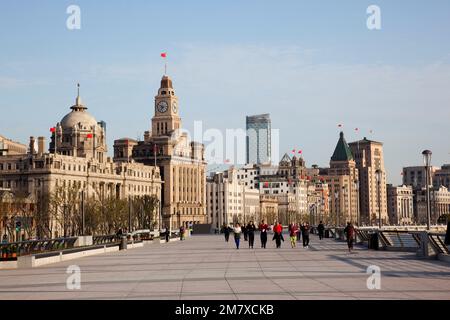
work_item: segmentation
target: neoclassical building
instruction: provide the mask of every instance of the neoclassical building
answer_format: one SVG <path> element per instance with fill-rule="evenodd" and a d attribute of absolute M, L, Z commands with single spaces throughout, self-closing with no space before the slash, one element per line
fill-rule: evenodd
<path fill-rule="evenodd" d="M 195 224 L 207 222 L 206 209 L 206 162 L 204 158 L 204 145 L 200 143 L 189 141 L 187 134 L 181 131 L 182 125 L 178 100 L 170 77 L 164 74 L 154 103 L 154 115 L 151 121 L 151 131 L 147 131 L 144 136 L 144 141 L 137 141 L 125 138 L 116 141 L 114 145 L 114 159 L 118 161 L 130 159 L 148 165 L 156 165 L 160 170 L 163 186 L 161 198 L 162 204 L 162 213 L 163 225 L 177 230 L 181 225 L 186 227 Z"/>
<path fill-rule="evenodd" d="M 46 195 L 50 194 L 59 186 L 64 188 L 75 187 L 87 198 L 92 197 L 99 199 L 110 197 L 119 198 L 126 198 L 147 195 L 153 195 L 160 199 L 162 183 L 158 167 L 130 161 L 113 161 L 107 154 L 105 122 L 96 122 L 94 117 L 90 114 L 78 95 L 75 103 L 67 115 L 51 129 L 52 134 L 49 152 L 45 151 L 45 137 L 38 137 L 36 150 L 36 140 L 31 136 L 28 153 L 0 156 L 0 188 L 6 188 L 12 192 L 31 195 L 37 201 Z M 51 228 L 53 236 L 57 233 L 62 234 L 56 225 Z"/>
<path fill-rule="evenodd" d="M 332 156 L 330 160 L 330 168 L 326 169 L 327 173 L 324 177 L 329 189 L 330 211 L 332 214 L 332 220 L 338 225 L 345 225 L 346 222 L 352 222 L 356 224 L 360 224 L 359 205 L 359 196 L 358 187 L 359 175 L 353 155 L 344 137 L 344 133 L 340 132 L 339 139 Z"/>

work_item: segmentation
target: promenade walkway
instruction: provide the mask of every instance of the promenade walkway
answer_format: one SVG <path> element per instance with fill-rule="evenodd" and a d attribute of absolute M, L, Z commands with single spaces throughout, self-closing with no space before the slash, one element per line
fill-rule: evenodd
<path fill-rule="evenodd" d="M 0 299 L 265 299 L 450 299 L 450 264 L 439 261 L 418 260 L 413 253 L 372 251 L 359 247 L 351 255 L 347 252 L 345 243 L 327 239 L 320 241 L 312 235 L 310 249 L 299 247 L 291 249 L 287 240 L 280 249 L 275 249 L 274 242 L 269 242 L 267 249 L 260 249 L 257 237 L 254 251 L 247 248 L 248 243 L 242 241 L 242 249 L 236 250 L 233 242 L 225 243 L 221 235 L 198 235 L 190 238 L 186 241 L 163 244 L 150 244 L 136 249 L 88 257 L 31 269 L 0 270 Z M 66 289 L 67 269 L 71 265 L 78 265 L 81 269 L 81 290 L 70 290 Z M 366 283 L 367 277 L 366 270 L 371 264 L 381 268 L 381 290 L 368 290 Z"/>

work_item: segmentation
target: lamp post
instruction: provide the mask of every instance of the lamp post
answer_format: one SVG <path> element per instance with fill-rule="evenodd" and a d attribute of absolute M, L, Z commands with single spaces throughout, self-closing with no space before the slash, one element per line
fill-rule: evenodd
<path fill-rule="evenodd" d="M 355 191 L 356 191 L 357 209 L 356 215 L 357 225 L 360 226 L 360 216 L 359 199 L 359 182 L 360 181 L 356 180 L 354 182 Z"/>
<path fill-rule="evenodd" d="M 83 189 L 81 192 L 81 232 L 82 234 L 80 235 L 84 236 L 85 234 L 85 194 Z"/>
<path fill-rule="evenodd" d="M 343 201 L 342 202 L 343 206 L 343 210 L 342 210 L 344 214 L 344 220 L 347 220 L 345 219 L 346 217 L 346 211 L 344 206 L 346 206 L 346 198 L 347 190 L 346 186 L 342 186 Z M 344 221 L 344 226 L 346 222 L 347 221 Z"/>
<path fill-rule="evenodd" d="M 430 230 L 430 222 L 431 218 L 430 207 L 430 191 L 429 187 L 430 183 L 430 172 L 431 158 L 432 152 L 429 150 L 425 150 L 422 152 L 426 173 L 426 193 L 427 213 L 427 230 Z"/>
<path fill-rule="evenodd" d="M 376 182 L 377 180 L 378 192 L 378 202 L 379 220 L 379 228 L 380 230 L 382 226 L 381 217 L 381 186 L 382 174 L 381 170 L 377 169 L 375 172 Z"/>
<path fill-rule="evenodd" d="M 335 202 L 336 218 L 336 227 L 340 226 L 339 225 L 339 215 L 338 202 L 339 192 L 337 191 L 335 191 Z"/>

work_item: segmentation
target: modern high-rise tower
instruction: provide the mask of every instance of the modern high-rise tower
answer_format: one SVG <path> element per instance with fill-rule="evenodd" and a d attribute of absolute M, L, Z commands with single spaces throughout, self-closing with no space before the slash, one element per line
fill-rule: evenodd
<path fill-rule="evenodd" d="M 269 163 L 271 160 L 271 122 L 269 114 L 262 114 L 260 115 L 246 116 L 247 143 L 246 141 L 247 157 L 247 163 L 261 164 L 265 163 Z"/>

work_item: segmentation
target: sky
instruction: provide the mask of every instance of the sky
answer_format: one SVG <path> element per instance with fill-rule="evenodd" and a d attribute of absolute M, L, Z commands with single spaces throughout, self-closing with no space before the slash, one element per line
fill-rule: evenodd
<path fill-rule="evenodd" d="M 173 79 L 184 127 L 192 132 L 194 121 L 203 121 L 203 129 L 245 129 L 245 115 L 271 113 L 272 128 L 280 130 L 280 153 L 301 149 L 308 165 L 327 166 L 339 136 L 338 124 L 342 124 L 348 143 L 364 137 L 383 142 L 388 183 L 401 184 L 401 167 L 422 164 L 421 150 L 430 149 L 433 153 L 432 164 L 438 166 L 450 162 L 450 2 L 446 0 L 424 1 L 345 0 L 341 1 L 230 0 L 226 1 L 122 1 L 4 1 L 0 2 L 0 134 L 26 144 L 30 136 L 50 136 L 49 129 L 62 119 L 74 103 L 77 82 L 81 83 L 81 96 L 89 111 L 98 121 L 106 121 L 109 152 L 115 139 L 124 137 L 139 138 L 150 128 L 154 100 L 165 66 L 159 53 L 167 52 L 168 73 Z M 73 4 L 81 8 L 81 30 L 70 30 L 66 27 L 67 7 Z M 369 15 L 366 11 L 369 5 L 378 5 L 381 16 L 381 30 L 368 30 L 366 23 Z"/>

